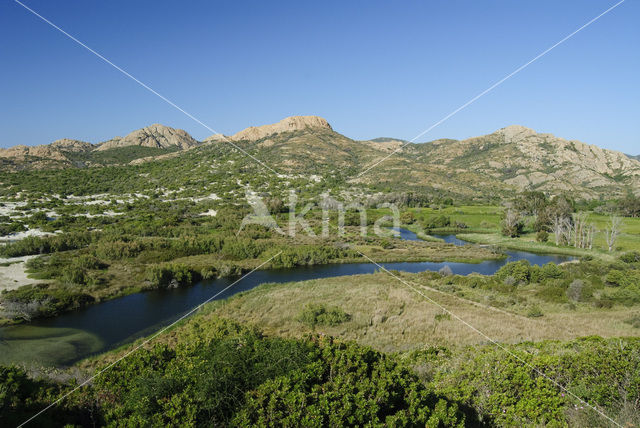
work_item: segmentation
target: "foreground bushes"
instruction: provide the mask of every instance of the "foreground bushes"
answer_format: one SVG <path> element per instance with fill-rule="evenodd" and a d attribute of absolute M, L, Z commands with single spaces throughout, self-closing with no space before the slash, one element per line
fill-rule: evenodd
<path fill-rule="evenodd" d="M 574 396 L 580 397 L 624 426 L 634 426 L 640 423 L 640 338 L 606 339 L 590 337 L 567 342 L 550 341 L 499 346 L 480 346 L 451 350 L 441 347 L 412 352 L 402 358 L 381 354 L 367 347 L 314 336 L 299 340 L 265 337 L 255 329 L 209 315 L 192 320 L 170 333 L 172 346 L 161 344 L 141 349 L 98 377 L 89 385 L 38 418 L 39 426 L 61 426 L 67 424 L 109 426 L 367 426 L 425 427 L 464 426 L 608 426 L 607 421 Z M 0 367 L 0 425 L 17 425 L 74 385 L 29 379 L 24 370 L 13 367 Z M 423 376 L 422 382 L 409 368 L 413 365 Z"/>
<path fill-rule="evenodd" d="M 473 423 L 476 415 L 469 409 L 466 416 L 457 404 L 427 389 L 410 370 L 391 357 L 352 343 L 340 343 L 328 338 L 313 338 L 297 340 L 264 337 L 255 330 L 214 318 L 203 325 L 191 325 L 174 348 L 160 343 L 149 349 L 141 349 L 95 379 L 92 383 L 38 418 L 40 426 L 84 425 L 135 426 L 400 426 L 415 427 L 464 426 L 465 421 Z M 73 386 L 57 384 L 50 381 L 29 379 L 22 369 L 0 367 L 0 424 L 7 426 L 16 425 Z M 192 336 L 193 328 L 203 328 L 199 334 Z"/>
<path fill-rule="evenodd" d="M 431 363 L 437 365 L 431 386 L 452 399 L 464 402 L 479 410 L 482 416 L 488 416 L 501 426 L 564 426 L 568 424 L 575 426 L 607 426 L 603 418 L 564 390 L 560 386 L 600 409 L 623 425 L 640 423 L 640 339 L 604 339 L 592 337 L 568 342 L 544 342 L 536 344 L 525 343 L 501 349 L 493 346 L 469 348 L 461 354 Z"/>
<path fill-rule="evenodd" d="M 397 426 L 463 426 L 464 418 L 457 405 L 428 391 L 408 369 L 400 365 L 396 360 L 355 344 L 337 343 L 329 339 L 291 340 L 265 337 L 253 330 L 214 320 L 215 328 L 208 322 L 204 331 L 212 339 L 202 340 L 202 334 L 186 340 L 175 348 L 160 345 L 136 353 L 98 379 L 94 391 L 106 424 L 162 426 L 324 426 L 392 425 Z"/>

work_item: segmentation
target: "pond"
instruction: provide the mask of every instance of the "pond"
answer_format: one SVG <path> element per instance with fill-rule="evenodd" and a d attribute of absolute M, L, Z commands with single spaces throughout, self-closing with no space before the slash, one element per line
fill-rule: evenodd
<path fill-rule="evenodd" d="M 73 312 L 66 313 L 54 318 L 37 320 L 27 324 L 0 328 L 0 364 L 12 363 L 37 364 L 53 366 L 66 366 L 94 354 L 100 353 L 150 334 L 173 321 L 233 283 L 232 277 L 199 282 L 191 287 L 166 290 L 157 290 L 134 294 L 98 304 Z M 261 284 L 271 282 L 279 283 L 348 275 L 371 274 L 380 268 L 371 263 L 334 264 L 256 271 L 220 295 L 216 299 L 224 299 L 240 292 L 249 290 Z M 525 259 L 534 264 L 541 265 L 550 262 L 560 263 L 572 259 L 565 256 L 536 254 L 518 251 L 508 253 L 508 259 L 486 261 L 479 263 L 423 262 L 381 263 L 386 269 L 410 272 L 437 271 L 446 265 L 456 274 L 465 275 L 475 272 L 487 275 L 491 275 L 507 262 Z M 419 240 L 415 233 L 405 229 L 400 229 L 400 239 Z M 456 245 L 468 244 L 450 236 L 437 236 Z"/>

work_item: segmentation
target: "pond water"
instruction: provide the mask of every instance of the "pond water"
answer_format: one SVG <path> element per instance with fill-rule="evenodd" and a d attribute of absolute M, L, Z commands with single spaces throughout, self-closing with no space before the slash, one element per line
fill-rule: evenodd
<path fill-rule="evenodd" d="M 0 328 L 0 364 L 19 363 L 64 366 L 94 354 L 106 351 L 151 333 L 168 324 L 231 284 L 236 279 L 222 278 L 201 282 L 191 287 L 167 290 L 157 290 L 134 294 L 91 306 L 53 318 L 36 320 L 28 324 Z M 240 292 L 249 290 L 261 284 L 271 282 L 279 283 L 348 275 L 373 273 L 380 268 L 370 262 L 350 264 L 334 264 L 256 271 L 220 295 L 216 299 L 224 299 Z M 491 275 L 507 262 L 526 259 L 532 263 L 540 265 L 550 262 L 560 263 L 572 259 L 565 256 L 536 254 L 525 252 L 507 252 L 508 259 L 486 261 L 479 263 L 423 262 L 381 263 L 386 269 L 410 272 L 437 271 L 447 264 L 455 274 L 466 275 L 474 272 Z M 400 239 L 419 240 L 415 233 L 405 229 L 399 229 Z M 456 245 L 468 244 L 450 236 L 437 236 Z"/>

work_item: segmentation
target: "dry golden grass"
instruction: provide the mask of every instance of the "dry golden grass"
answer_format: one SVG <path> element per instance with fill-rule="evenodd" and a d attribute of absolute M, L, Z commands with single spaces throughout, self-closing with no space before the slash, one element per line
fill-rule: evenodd
<path fill-rule="evenodd" d="M 255 325 L 267 334 L 288 337 L 299 337 L 312 331 L 296 319 L 306 303 L 315 303 L 339 307 L 352 316 L 351 320 L 334 327 L 318 326 L 315 331 L 368 345 L 385 352 L 412 350 L 434 345 L 454 346 L 491 343 L 489 339 L 462 322 L 453 315 L 447 316 L 445 311 L 385 272 L 369 275 L 331 278 L 286 284 L 268 284 L 232 298 L 213 311 L 216 315 Z M 638 309 L 618 308 L 606 310 L 585 307 L 563 311 L 558 307 L 543 307 L 544 317 L 528 318 L 505 311 L 497 311 L 419 286 L 424 294 L 493 340 L 504 343 L 553 339 L 565 340 L 588 335 L 599 335 L 604 337 L 638 335 L 638 330 L 624 323 Z M 402 273 L 402 278 L 408 281 L 415 279 L 416 275 Z"/>

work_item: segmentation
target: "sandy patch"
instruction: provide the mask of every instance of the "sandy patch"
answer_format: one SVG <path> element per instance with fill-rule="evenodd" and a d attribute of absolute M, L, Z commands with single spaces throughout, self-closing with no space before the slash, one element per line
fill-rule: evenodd
<path fill-rule="evenodd" d="M 25 257 L 5 258 L 0 258 L 0 290 L 13 290 L 25 285 L 40 283 L 46 281 L 28 278 L 25 269 L 25 264 L 28 260 L 38 256 L 23 256 Z M 9 266 L 5 266 L 8 262 Z"/>
<path fill-rule="evenodd" d="M 32 236 L 48 236 L 53 235 L 56 233 L 44 232 L 38 229 L 28 229 L 30 230 L 19 232 L 15 232 L 5 236 L 0 237 L 0 242 L 11 242 L 16 241 Z"/>
<path fill-rule="evenodd" d="M 200 214 L 200 216 L 208 216 L 215 217 L 217 215 L 217 211 L 212 209 L 209 210 Z"/>

